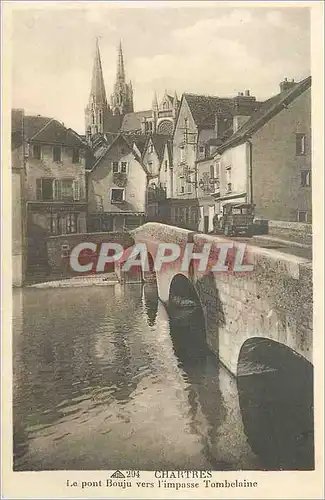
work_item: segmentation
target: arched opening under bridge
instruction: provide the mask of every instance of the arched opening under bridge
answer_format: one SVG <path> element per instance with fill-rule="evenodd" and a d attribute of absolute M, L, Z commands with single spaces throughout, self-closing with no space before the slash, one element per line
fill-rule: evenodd
<path fill-rule="evenodd" d="M 237 380 L 239 400 L 245 433 L 252 450 L 260 459 L 265 469 L 272 470 L 309 470 L 314 468 L 314 433 L 313 410 L 313 365 L 304 358 L 283 344 L 264 338 L 254 338 L 247 340 L 243 345 L 238 358 Z"/>

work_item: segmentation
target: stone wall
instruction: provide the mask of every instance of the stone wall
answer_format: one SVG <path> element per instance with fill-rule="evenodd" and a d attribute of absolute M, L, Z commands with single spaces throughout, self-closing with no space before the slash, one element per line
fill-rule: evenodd
<path fill-rule="evenodd" d="M 312 243 L 312 224 L 306 223 L 291 222 L 270 220 L 268 223 L 268 234 L 291 241 L 309 245 L 313 244 Z"/>
<path fill-rule="evenodd" d="M 109 233 L 83 233 L 54 236 L 48 237 L 46 240 L 47 245 L 48 261 L 52 273 L 62 276 L 77 274 L 71 269 L 69 262 L 69 256 L 72 249 L 79 244 L 83 242 L 89 242 L 97 244 L 97 252 L 93 254 L 94 268 L 90 272 L 84 274 L 92 274 L 95 270 L 95 264 L 97 263 L 98 253 L 100 249 L 100 245 L 105 242 L 115 243 L 119 243 L 125 248 L 133 245 L 134 241 L 131 235 L 126 232 L 121 233 L 113 232 Z M 114 271 L 114 264 L 110 265 L 106 265 L 105 270 L 107 272 Z"/>
<path fill-rule="evenodd" d="M 240 350 L 246 340 L 253 337 L 270 339 L 285 345 L 312 362 L 312 322 L 313 310 L 312 263 L 308 260 L 273 250 L 247 245 L 245 253 L 245 264 L 253 264 L 253 271 L 243 273 L 233 272 L 213 273 L 209 272 L 199 273 L 194 268 L 194 274 L 181 272 L 178 266 L 168 266 L 167 270 L 157 273 L 159 295 L 162 301 L 168 301 L 171 282 L 177 274 L 185 274 L 196 290 L 205 313 L 207 340 L 210 346 L 224 364 L 235 375 L 237 371 L 237 364 Z M 183 245 L 188 241 L 194 241 L 197 253 L 205 242 L 215 244 L 230 241 L 225 238 L 193 233 L 186 230 L 160 224 L 148 223 L 133 232 L 134 240 L 145 242 L 153 255 L 158 242 L 171 242 Z"/>
<path fill-rule="evenodd" d="M 205 310 L 207 325 L 207 341 L 230 371 L 236 375 L 237 363 L 240 350 L 245 341 L 253 337 L 264 337 L 286 345 L 312 362 L 312 326 L 313 304 L 312 277 L 312 263 L 307 260 L 291 255 L 253 246 L 247 246 L 245 258 L 245 263 L 253 265 L 253 271 L 248 273 L 217 273 L 210 277 L 195 276 L 194 283 Z M 214 243 L 221 242 L 221 238 L 197 235 L 193 241 L 209 241 Z"/>

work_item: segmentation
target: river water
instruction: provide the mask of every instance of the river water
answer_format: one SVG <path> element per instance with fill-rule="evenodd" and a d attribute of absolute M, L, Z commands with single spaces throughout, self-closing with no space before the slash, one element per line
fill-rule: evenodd
<path fill-rule="evenodd" d="M 224 369 L 205 345 L 200 314 L 190 309 L 179 310 L 172 318 L 158 300 L 155 285 L 116 285 L 45 289 L 29 288 L 14 291 L 13 351 L 14 375 L 13 392 L 14 470 L 27 470 L 198 469 L 226 470 L 263 468 L 263 462 L 253 453 L 244 431 L 238 399 L 236 380 Z"/>

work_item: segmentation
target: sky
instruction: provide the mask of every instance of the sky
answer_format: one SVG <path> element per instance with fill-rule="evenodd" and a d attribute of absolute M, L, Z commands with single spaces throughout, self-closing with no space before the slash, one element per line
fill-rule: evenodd
<path fill-rule="evenodd" d="M 12 106 L 25 109 L 25 114 L 38 114 L 56 118 L 79 133 L 84 133 L 84 109 L 88 102 L 96 36 L 99 40 L 105 84 L 108 99 L 112 91 L 116 73 L 117 46 L 121 38 L 123 47 L 127 78 L 133 82 L 135 110 L 151 109 L 154 90 L 161 99 L 166 89 L 173 94 L 176 89 L 179 96 L 184 92 L 230 97 L 248 89 L 258 99 L 265 99 L 279 92 L 279 83 L 286 77 L 298 81 L 310 75 L 310 21 L 308 8 L 290 7 L 280 7 L 274 2 L 272 7 L 225 7 L 219 3 L 187 6 L 171 3 L 163 7 L 158 3 L 148 2 L 145 7 L 127 3 L 117 6 L 106 2 L 78 4 L 78 8 L 71 8 L 71 2 L 66 4 L 67 8 L 49 5 L 41 8 L 36 3 L 27 9 L 17 9 L 13 12 L 12 37 Z"/>

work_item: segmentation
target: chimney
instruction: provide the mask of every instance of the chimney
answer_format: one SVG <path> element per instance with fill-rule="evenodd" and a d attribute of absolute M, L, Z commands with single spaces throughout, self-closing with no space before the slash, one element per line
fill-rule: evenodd
<path fill-rule="evenodd" d="M 250 117 L 254 111 L 256 107 L 256 97 L 252 96 L 251 95 L 249 90 L 245 90 L 245 92 L 238 92 L 238 95 L 233 98 L 233 132 L 236 132 Z"/>
<path fill-rule="evenodd" d="M 284 80 L 285 81 L 280 82 L 280 92 L 284 92 L 288 90 L 297 84 L 295 82 L 293 78 L 290 82 L 286 77 Z"/>

